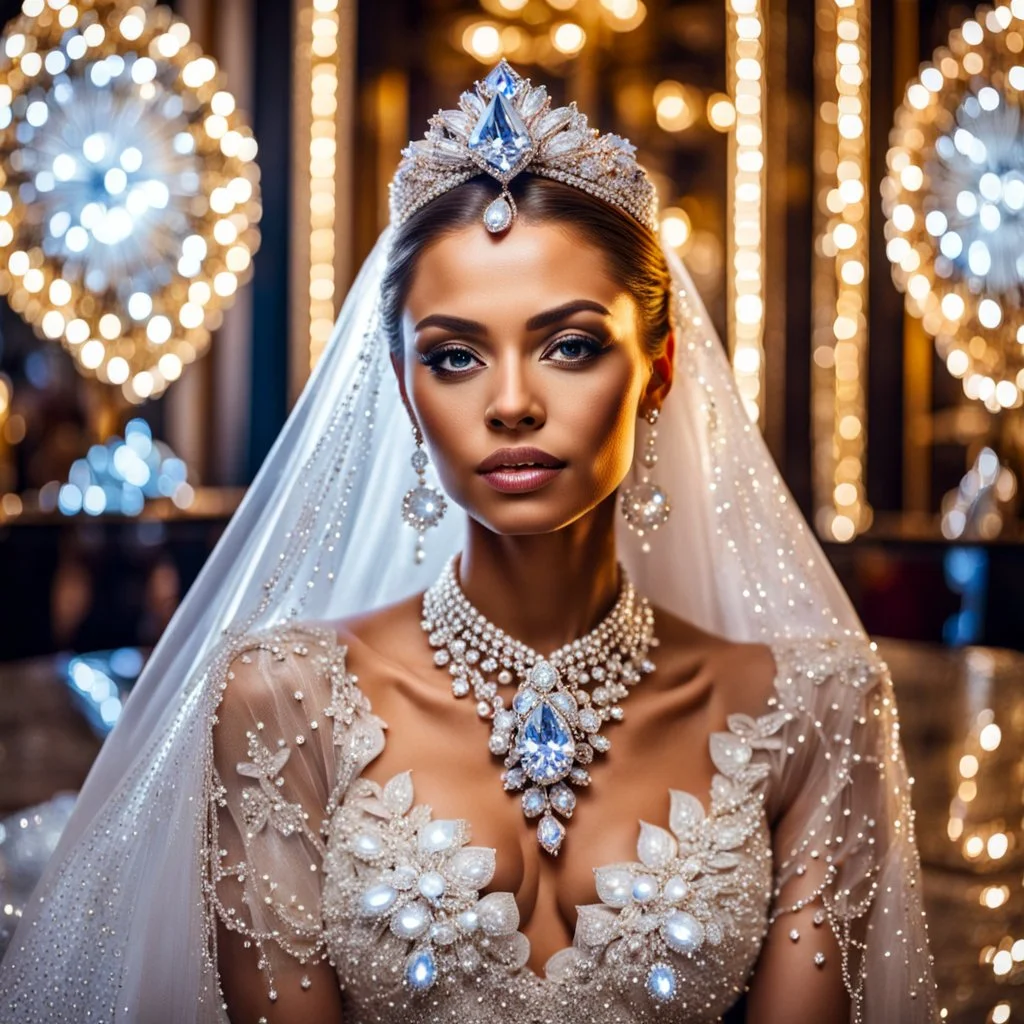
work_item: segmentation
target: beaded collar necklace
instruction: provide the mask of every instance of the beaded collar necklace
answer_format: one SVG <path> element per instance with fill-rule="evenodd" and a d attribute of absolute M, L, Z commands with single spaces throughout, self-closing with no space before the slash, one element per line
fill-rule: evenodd
<path fill-rule="evenodd" d="M 637 593 L 620 563 L 620 590 L 614 607 L 591 632 L 545 657 L 493 625 L 469 602 L 459 583 L 455 555 L 434 584 L 424 593 L 422 629 L 428 634 L 436 666 L 449 670 L 453 695 L 460 699 L 473 692 L 480 718 L 491 722 L 490 751 L 504 758 L 505 770 L 501 776 L 506 792 L 522 791 L 522 808 L 527 819 L 539 818 L 537 838 L 544 851 L 557 856 L 567 830 L 556 815 L 569 820 L 577 802 L 572 787 L 590 785 L 588 766 L 596 753 L 606 753 L 611 744 L 602 731 L 607 722 L 623 720 L 622 703 L 638 681 L 656 668 L 646 655 L 658 642 L 654 635 L 654 614 L 648 601 Z M 508 705 L 498 688 L 515 684 L 518 688 Z"/>

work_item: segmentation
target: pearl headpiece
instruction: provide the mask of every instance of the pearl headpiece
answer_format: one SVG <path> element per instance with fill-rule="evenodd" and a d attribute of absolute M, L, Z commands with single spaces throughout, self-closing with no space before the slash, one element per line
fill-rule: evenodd
<path fill-rule="evenodd" d="M 396 228 L 427 203 L 484 171 L 503 185 L 502 194 L 485 210 L 484 225 L 495 234 L 509 229 L 517 210 L 507 184 L 523 170 L 569 184 L 622 209 L 652 231 L 657 231 L 657 200 L 655 190 L 644 169 L 635 161 L 635 149 L 627 140 L 589 128 L 586 116 L 578 111 L 575 104 L 553 109 L 545 86 L 533 86 L 502 60 L 474 90 L 462 93 L 458 109 L 440 111 L 430 120 L 426 138 L 412 142 L 403 152 L 403 158 L 390 185 L 391 224 Z"/>

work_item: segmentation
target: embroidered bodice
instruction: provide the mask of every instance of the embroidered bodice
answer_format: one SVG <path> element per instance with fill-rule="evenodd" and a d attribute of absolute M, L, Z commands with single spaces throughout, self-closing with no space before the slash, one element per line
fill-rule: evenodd
<path fill-rule="evenodd" d="M 232 715 L 249 709 L 244 761 L 221 755 L 212 770 L 207 894 L 217 918 L 256 944 L 272 998 L 298 966 L 302 987 L 312 984 L 300 968 L 327 959 L 334 966 L 348 1021 L 583 1024 L 718 1020 L 743 992 L 773 918 L 820 900 L 813 927 L 839 923 L 830 894 L 841 891 L 844 914 L 858 898 L 870 900 L 874 872 L 862 859 L 863 878 L 843 877 L 842 864 L 856 864 L 873 845 L 874 809 L 842 796 L 863 754 L 838 733 L 837 756 L 829 752 L 821 791 L 809 795 L 808 814 L 831 810 L 844 822 L 839 835 L 811 827 L 808 835 L 786 835 L 784 853 L 769 829 L 764 803 L 771 788 L 794 790 L 787 765 L 814 779 L 812 741 L 827 727 L 869 725 L 882 664 L 864 642 L 788 641 L 772 645 L 778 671 L 773 695 L 760 716 L 735 715 L 708 740 L 715 773 L 706 806 L 693 794 L 667 789 L 661 821 L 609 823 L 609 827 L 637 829 L 636 860 L 596 868 L 594 902 L 579 907 L 573 945 L 551 956 L 541 976 L 527 965 L 530 949 L 513 894 L 489 888 L 501 850 L 473 845 L 469 820 L 437 818 L 416 796 L 413 772 L 400 772 L 382 786 L 363 775 L 385 746 L 385 723 L 374 714 L 332 632 L 297 627 L 278 635 L 247 638 L 238 644 L 220 689 Z M 860 983 L 855 939 L 844 950 L 846 981 L 855 997 Z M 814 883 L 795 900 L 782 899 L 787 880 L 801 879 L 810 868 Z M 323 778 L 313 785 L 305 758 L 313 745 Z M 261 703 L 269 679 L 274 708 Z"/>

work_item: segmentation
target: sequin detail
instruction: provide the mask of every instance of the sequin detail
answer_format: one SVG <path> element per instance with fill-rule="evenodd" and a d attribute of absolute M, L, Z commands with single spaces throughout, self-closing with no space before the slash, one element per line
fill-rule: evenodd
<path fill-rule="evenodd" d="M 744 990 L 768 929 L 813 902 L 816 920 L 829 920 L 840 946 L 843 974 L 854 1001 L 853 1021 L 864 1019 L 859 1002 L 864 949 L 854 937 L 877 889 L 876 820 L 843 813 L 851 780 L 867 765 L 877 774 L 877 759 L 899 753 L 894 731 L 876 725 L 892 704 L 885 664 L 861 641 L 780 641 L 772 646 L 777 666 L 774 694 L 761 716 L 732 715 L 727 730 L 708 738 L 715 774 L 706 807 L 694 794 L 669 790 L 664 823 L 640 823 L 636 862 L 606 865 L 594 871 L 598 902 L 579 908 L 574 945 L 553 955 L 541 976 L 528 967 L 529 950 L 512 893 L 485 893 L 501 851 L 472 846 L 469 822 L 434 818 L 429 807 L 415 803 L 412 775 L 405 771 L 381 787 L 361 774 L 384 746 L 384 730 L 346 666 L 346 649 L 322 634 L 315 658 L 330 692 L 322 716 L 332 720 L 336 770 L 322 828 L 313 831 L 279 780 L 299 750 L 273 744 L 269 725 L 251 742 L 251 758 L 236 766 L 244 785 L 251 786 L 254 836 L 273 828 L 283 838 L 323 849 L 318 928 L 296 915 L 283 919 L 293 931 L 267 935 L 248 930 L 236 912 L 232 923 L 267 953 L 273 946 L 304 962 L 330 958 L 348 1011 L 356 1020 L 398 1023 L 457 1021 L 492 1024 L 510 1019 L 569 1024 L 642 1024 L 675 1013 L 688 1022 L 716 1021 Z M 819 819 L 810 819 L 791 849 L 774 853 L 765 807 L 803 744 L 808 744 L 827 789 L 806 795 Z M 817 883 L 811 897 L 791 904 L 784 900 L 789 880 L 809 874 Z M 271 892 L 288 892 L 284 880 L 264 879 Z M 912 836 L 908 803 L 898 826 Z M 305 706 L 318 704 L 307 677 Z M 893 947 L 890 955 L 910 957 L 912 950 Z M 856 876 L 839 865 L 843 859 L 859 868 Z M 253 867 L 231 865 L 251 879 Z M 816 970 L 810 954 L 804 953 L 808 971 Z M 834 732 L 845 721 L 853 732 Z"/>

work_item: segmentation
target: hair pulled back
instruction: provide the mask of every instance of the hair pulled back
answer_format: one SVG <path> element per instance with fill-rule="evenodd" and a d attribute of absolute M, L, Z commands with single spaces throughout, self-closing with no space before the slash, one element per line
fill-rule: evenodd
<path fill-rule="evenodd" d="M 518 218 L 533 224 L 553 223 L 567 226 L 604 255 L 611 276 L 634 298 L 641 316 L 641 341 L 651 359 L 661 355 L 669 329 L 671 279 L 663 253 L 653 233 L 631 217 L 606 202 L 579 189 L 551 179 L 525 173 L 514 178 L 509 188 L 518 209 Z M 436 198 L 412 215 L 398 230 L 394 237 L 382 283 L 381 321 L 392 353 L 400 358 L 404 350 L 401 329 L 402 312 L 420 254 L 444 236 L 481 222 L 485 208 L 495 197 L 495 182 L 483 173 Z"/>

